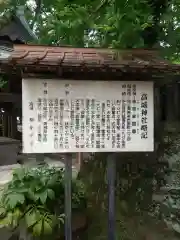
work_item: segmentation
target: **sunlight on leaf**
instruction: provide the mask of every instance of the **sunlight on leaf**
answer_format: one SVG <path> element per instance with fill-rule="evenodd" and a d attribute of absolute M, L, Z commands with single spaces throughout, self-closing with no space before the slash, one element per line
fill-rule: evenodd
<path fill-rule="evenodd" d="M 43 220 L 42 219 L 36 223 L 33 228 L 33 235 L 36 236 L 40 236 L 42 232 L 43 228 Z"/>
<path fill-rule="evenodd" d="M 38 212 L 34 210 L 31 211 L 30 210 L 27 214 L 26 212 L 25 219 L 26 223 L 28 227 L 28 228 L 32 226 L 37 223 L 40 217 L 39 212 Z"/>

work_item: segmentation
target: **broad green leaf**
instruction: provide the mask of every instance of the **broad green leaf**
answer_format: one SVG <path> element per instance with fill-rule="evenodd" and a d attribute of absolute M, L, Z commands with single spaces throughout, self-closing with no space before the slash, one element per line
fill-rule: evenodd
<path fill-rule="evenodd" d="M 45 203 L 47 199 L 47 195 L 48 196 L 47 190 L 46 190 L 42 192 L 37 194 L 38 197 L 39 195 L 39 198 L 42 204 L 46 204 Z"/>
<path fill-rule="evenodd" d="M 48 197 L 52 200 L 55 198 L 55 194 L 53 190 L 52 189 L 48 189 L 47 192 Z"/>
<path fill-rule="evenodd" d="M 40 217 L 39 212 L 40 211 L 31 210 L 33 211 L 28 211 L 30 212 L 26 213 L 25 218 L 26 223 L 28 228 L 31 227 L 38 222 Z"/>
<path fill-rule="evenodd" d="M 6 216 L 7 217 L 5 217 L 2 219 L 0 219 L 0 225 L 1 229 L 3 227 L 8 227 L 12 226 L 13 220 L 13 213 L 12 212 L 8 212 Z"/>
<path fill-rule="evenodd" d="M 42 219 L 36 223 L 33 228 L 33 235 L 36 236 L 40 236 L 42 234 L 43 226 L 43 219 Z"/>
<path fill-rule="evenodd" d="M 59 176 L 55 175 L 51 177 L 47 183 L 47 186 L 50 187 L 54 186 L 57 182 L 58 181 L 58 177 Z"/>
<path fill-rule="evenodd" d="M 38 199 L 34 192 L 33 193 L 32 189 L 29 189 L 28 194 L 28 198 L 34 201 L 36 201 Z"/>
<path fill-rule="evenodd" d="M 6 218 L 0 219 L 0 228 L 9 227 L 11 223 L 8 217 L 4 217 Z"/>
<path fill-rule="evenodd" d="M 43 233 L 43 234 L 48 235 L 52 233 L 53 227 L 52 229 L 53 226 L 52 221 L 50 221 L 46 219 L 44 220 Z"/>
<path fill-rule="evenodd" d="M 9 194 L 6 198 L 6 201 L 8 206 L 13 209 L 15 207 L 19 204 L 23 204 L 25 202 L 25 198 L 23 194 L 17 193 L 11 193 L 13 194 Z"/>

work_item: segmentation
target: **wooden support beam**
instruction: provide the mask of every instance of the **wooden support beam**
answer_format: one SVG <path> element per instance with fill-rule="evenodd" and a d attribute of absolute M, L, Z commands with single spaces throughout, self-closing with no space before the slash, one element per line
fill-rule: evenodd
<path fill-rule="evenodd" d="M 13 103 L 17 103 L 21 104 L 22 99 L 22 95 L 21 94 L 7 93 L 0 93 L 0 103 L 6 103 L 4 102 Z"/>

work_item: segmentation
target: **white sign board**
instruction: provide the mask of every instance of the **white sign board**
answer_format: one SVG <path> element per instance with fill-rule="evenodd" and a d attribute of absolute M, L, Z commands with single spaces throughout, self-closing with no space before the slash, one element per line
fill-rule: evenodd
<path fill-rule="evenodd" d="M 153 82 L 132 82 L 110 81 L 84 81 L 68 80 L 24 79 L 22 83 L 23 105 L 23 145 L 24 153 L 43 153 L 66 152 L 118 152 L 153 151 L 154 145 L 153 86 Z"/>

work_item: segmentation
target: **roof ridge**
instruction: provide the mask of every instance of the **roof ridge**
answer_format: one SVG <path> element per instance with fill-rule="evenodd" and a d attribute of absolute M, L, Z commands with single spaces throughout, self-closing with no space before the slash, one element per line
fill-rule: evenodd
<path fill-rule="evenodd" d="M 14 51 L 9 59 L 0 61 L 1 65 L 5 66 L 11 66 L 15 69 L 16 67 L 20 68 L 24 71 L 34 74 L 34 73 L 47 74 L 53 73 L 58 74 L 59 69 L 67 74 L 77 73 L 81 75 L 81 73 L 90 73 L 94 74 L 96 73 L 107 74 L 111 74 L 118 77 L 123 73 L 129 72 L 133 73 L 138 72 L 144 73 L 149 71 L 151 75 L 152 74 L 158 74 L 168 72 L 176 72 L 180 73 L 180 65 L 176 65 L 159 58 L 157 54 L 147 54 L 147 50 L 139 49 L 140 55 L 136 58 L 138 51 L 134 50 L 135 54 L 133 56 L 133 50 L 127 50 L 111 49 L 73 48 L 61 47 L 30 45 L 14 45 Z"/>
<path fill-rule="evenodd" d="M 2 18 L 0 18 L 0 36 L 9 36 L 12 41 L 19 40 L 27 42 L 27 41 L 37 39 L 37 37 L 31 29 L 25 18 L 24 13 L 24 6 L 20 5 L 15 8 L 17 9 L 12 9 L 4 11 L 3 15 L 2 13 Z M 22 29 L 22 36 L 24 33 L 24 36 L 22 37 L 17 34 L 17 36 L 14 35 L 14 32 L 12 35 L 10 30 L 8 30 L 8 26 L 9 22 L 11 25 L 11 21 L 13 21 L 13 18 L 17 25 L 19 23 Z M 17 37 L 16 39 L 14 38 Z M 10 31 L 10 33 L 8 32 Z"/>
<path fill-rule="evenodd" d="M 21 6 L 17 7 L 15 14 L 15 16 L 19 19 L 21 23 L 25 28 L 29 34 L 33 39 L 37 39 L 37 37 L 34 33 L 32 29 L 30 27 L 26 20 L 25 16 L 24 15 L 24 6 L 20 5 Z"/>
<path fill-rule="evenodd" d="M 142 48 L 124 49 L 107 48 L 93 47 L 95 48 L 83 47 L 75 47 L 67 45 L 57 46 L 51 45 L 33 44 L 29 43 L 31 44 L 14 44 L 14 47 L 18 49 L 19 48 L 21 48 L 21 50 L 28 48 L 33 51 L 33 47 L 35 51 L 37 49 L 40 50 L 49 50 L 53 49 L 58 50 L 66 50 L 66 49 L 74 51 L 83 51 L 81 50 L 90 51 L 101 51 L 105 53 L 110 53 L 110 52 L 119 54 L 119 53 L 123 55 L 123 53 L 127 54 L 128 52 L 131 56 L 132 54 L 134 55 L 141 56 L 149 53 L 150 55 L 154 53 L 157 54 L 158 54 L 158 50 L 156 49 L 146 49 Z"/>

